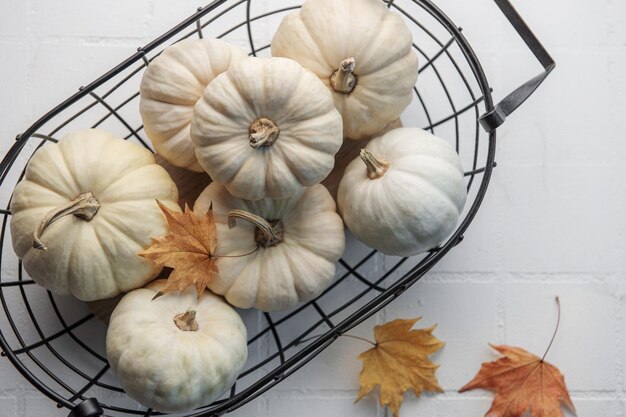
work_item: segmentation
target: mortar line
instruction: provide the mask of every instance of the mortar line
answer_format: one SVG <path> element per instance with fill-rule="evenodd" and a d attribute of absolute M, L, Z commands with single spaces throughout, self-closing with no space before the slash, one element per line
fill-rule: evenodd
<path fill-rule="evenodd" d="M 496 286 L 496 337 L 500 344 L 506 344 L 506 306 L 504 300 L 504 296 L 505 292 L 504 288 L 505 284 L 503 283 L 497 283 Z"/>
<path fill-rule="evenodd" d="M 33 27 L 35 13 L 33 7 L 32 0 L 25 0 L 28 20 L 26 26 L 26 59 L 27 63 L 26 74 L 26 85 L 24 89 L 27 102 L 32 102 L 34 97 L 33 93 L 35 73 L 36 55 L 33 51 L 36 51 L 39 43 L 37 34 Z M 35 118 L 35 110 L 33 105 L 28 105 L 30 118 L 34 120 Z M 22 132 L 15 132 L 16 134 Z"/>
<path fill-rule="evenodd" d="M 616 349 L 614 362 L 616 373 L 616 384 L 617 398 L 621 404 L 626 397 L 624 391 L 624 366 L 621 354 L 624 348 L 624 343 L 622 330 L 624 327 L 624 316 L 621 305 L 625 295 L 613 296 L 611 298 L 613 303 L 614 313 L 616 319 L 614 325 L 615 345 Z M 619 406 L 618 417 L 624 417 L 624 408 Z"/>

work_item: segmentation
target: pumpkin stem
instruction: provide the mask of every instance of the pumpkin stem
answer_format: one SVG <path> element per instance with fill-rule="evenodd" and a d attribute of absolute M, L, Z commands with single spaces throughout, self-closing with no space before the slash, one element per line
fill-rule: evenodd
<path fill-rule="evenodd" d="M 275 246 L 282 242 L 284 237 L 284 227 L 281 220 L 266 220 L 261 217 L 243 210 L 231 210 L 228 214 L 228 222 L 229 228 L 235 227 L 237 218 L 245 220 L 256 226 L 255 235 L 255 240 L 258 245 L 264 248 Z"/>
<path fill-rule="evenodd" d="M 354 58 L 348 58 L 341 61 L 338 69 L 333 73 L 330 79 L 330 83 L 334 91 L 343 94 L 350 94 L 354 89 L 357 82 L 357 78 L 354 74 L 356 63 Z"/>
<path fill-rule="evenodd" d="M 196 316 L 196 311 L 190 308 L 184 313 L 179 314 L 174 317 L 174 322 L 178 328 L 182 331 L 197 331 L 199 326 L 195 320 Z"/>
<path fill-rule="evenodd" d="M 274 122 L 270 119 L 265 117 L 260 117 L 250 124 L 249 129 L 250 146 L 255 149 L 261 146 L 270 146 L 279 138 L 280 130 Z"/>
<path fill-rule="evenodd" d="M 52 223 L 65 216 L 69 215 L 73 215 L 84 221 L 91 221 L 98 212 L 100 205 L 91 192 L 81 194 L 67 203 L 52 210 L 43 217 L 33 235 L 33 247 L 42 250 L 47 250 L 46 246 L 40 240 L 43 233 Z"/>
<path fill-rule="evenodd" d="M 376 179 L 381 178 L 385 174 L 388 169 L 390 164 L 387 160 L 382 158 L 378 159 L 370 152 L 366 149 L 361 149 L 360 153 L 360 157 L 363 161 L 367 167 L 367 174 L 369 179 Z"/>

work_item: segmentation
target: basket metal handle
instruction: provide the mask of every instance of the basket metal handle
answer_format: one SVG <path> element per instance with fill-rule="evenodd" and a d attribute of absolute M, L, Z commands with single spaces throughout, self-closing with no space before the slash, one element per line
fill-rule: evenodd
<path fill-rule="evenodd" d="M 522 18 L 512 5 L 509 0 L 494 0 L 497 5 L 509 21 L 543 67 L 544 71 L 519 87 L 503 99 L 496 105 L 495 109 L 483 115 L 479 118 L 479 122 L 486 131 L 490 133 L 503 124 L 507 117 L 512 113 L 529 98 L 555 67 L 556 63 Z"/>

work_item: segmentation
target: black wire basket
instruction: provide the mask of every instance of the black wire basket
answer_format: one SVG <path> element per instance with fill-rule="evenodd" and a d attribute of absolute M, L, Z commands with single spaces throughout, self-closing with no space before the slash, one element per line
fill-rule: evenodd
<path fill-rule="evenodd" d="M 405 125 L 421 127 L 451 141 L 465 164 L 469 199 L 457 229 L 445 243 L 422 256 L 406 258 L 384 256 L 349 238 L 346 253 L 338 263 L 336 280 L 319 298 L 287 312 L 269 313 L 242 311 L 249 333 L 249 360 L 233 388 L 219 400 L 187 414 L 191 416 L 218 416 L 233 411 L 279 383 L 302 367 L 344 333 L 373 315 L 405 291 L 435 265 L 448 251 L 461 242 L 483 199 L 495 164 L 496 130 L 514 110 L 530 96 L 555 66 L 553 60 L 507 0 L 494 0 L 542 65 L 543 71 L 494 106 L 491 89 L 477 57 L 459 28 L 430 0 L 387 0 L 388 7 L 403 16 L 414 35 L 414 47 L 421 60 L 420 74 L 413 102 L 402 118 Z M 0 261 L 0 298 L 4 315 L 0 315 L 0 344 L 2 352 L 31 384 L 50 398 L 60 408 L 68 408 L 72 417 L 121 416 L 137 415 L 146 417 L 160 415 L 158 411 L 144 408 L 128 398 L 112 373 L 104 352 L 105 324 L 96 319 L 83 303 L 70 297 L 58 297 L 38 286 L 25 274 L 22 264 L 13 251 L 7 226 L 10 218 L 9 201 L 5 201 L 0 213 L 2 217 Z M 268 33 L 272 33 L 284 15 L 298 8 L 300 4 L 275 10 L 260 10 L 264 6 L 249 0 L 215 0 L 158 38 L 51 110 L 20 135 L 0 164 L 0 195 L 9 196 L 18 181 L 23 177 L 26 164 L 35 151 L 69 131 L 90 126 L 103 128 L 151 149 L 142 129 L 138 108 L 139 97 L 138 88 L 143 71 L 166 46 L 188 37 L 221 37 L 247 49 L 250 55 L 270 56 Z"/>

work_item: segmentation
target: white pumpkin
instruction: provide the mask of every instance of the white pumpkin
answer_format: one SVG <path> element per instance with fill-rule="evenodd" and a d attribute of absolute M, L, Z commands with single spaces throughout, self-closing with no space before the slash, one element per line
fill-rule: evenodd
<path fill-rule="evenodd" d="M 275 33 L 271 46 L 273 56 L 287 57 L 295 60 L 315 73 L 333 93 L 335 104 L 343 116 L 344 134 L 347 138 L 360 140 L 371 137 L 384 129 L 386 125 L 396 120 L 412 100 L 413 88 L 418 76 L 418 58 L 412 47 L 412 34 L 400 16 L 390 11 L 382 0 L 306 0 L 301 9 L 286 16 Z"/>
<path fill-rule="evenodd" d="M 136 254 L 151 245 L 150 236 L 161 236 L 168 231 L 167 223 L 156 202 L 156 198 L 170 208 L 178 210 L 178 194 L 176 186 L 164 169 L 155 163 L 154 155 L 144 147 L 125 141 L 101 130 L 84 130 L 68 134 L 57 144 L 49 144 L 38 150 L 28 164 L 24 178 L 15 188 L 11 204 L 11 235 L 14 248 L 31 278 L 54 293 L 62 295 L 72 295 L 84 301 L 91 301 L 110 297 L 142 286 L 158 274 L 162 268 Z"/>
<path fill-rule="evenodd" d="M 356 237 L 369 246 L 389 255 L 412 256 L 434 248 L 454 231 L 467 197 L 463 168 L 456 152 L 447 142 L 418 128 L 398 128 L 374 139 L 361 151 L 361 155 L 348 165 L 338 188 L 338 205 L 347 227 Z"/>
<path fill-rule="evenodd" d="M 196 146 L 196 155 L 200 164 L 209 174 L 214 181 L 224 184 L 233 196 L 250 200 L 258 200 L 264 198 L 288 198 L 300 192 L 303 187 L 317 184 L 330 173 L 334 165 L 334 156 L 342 144 L 342 125 L 341 116 L 334 107 L 331 95 L 314 74 L 306 70 L 294 61 L 282 58 L 249 58 L 235 64 L 227 71 L 218 77 L 206 88 L 203 98 L 197 103 L 191 127 L 192 138 Z"/>
<path fill-rule="evenodd" d="M 157 280 L 144 288 L 135 290 L 124 296 L 111 316 L 106 339 L 106 348 L 108 360 L 122 387 L 130 397 L 149 407 L 162 412 L 176 412 L 187 411 L 209 404 L 231 387 L 247 359 L 246 329 L 237 312 L 219 297 L 205 290 L 198 299 L 195 288 L 190 288 L 183 292 L 168 293 L 152 302 L 152 298 L 164 287 L 164 280 Z"/>
<path fill-rule="evenodd" d="M 254 202 L 238 199 L 229 194 L 225 187 L 213 182 L 201 194 L 195 204 L 194 211 L 197 215 L 204 215 L 212 204 L 217 227 L 218 243 L 216 251 L 219 274 L 210 282 L 209 287 L 213 292 L 224 295 L 229 303 L 240 308 L 254 308 L 264 311 L 285 310 L 300 302 L 312 300 L 328 287 L 335 275 L 335 264 L 343 253 L 345 244 L 343 223 L 337 213 L 334 201 L 322 184 L 307 188 L 298 196 L 283 200 L 266 199 Z M 247 256 L 240 256 L 254 251 L 258 247 L 257 251 Z"/>
<path fill-rule="evenodd" d="M 216 77 L 225 71 L 233 64 L 246 56 L 243 51 L 220 40 L 212 39 L 186 39 L 167 48 L 149 64 L 143 76 L 140 88 L 140 110 L 146 134 L 152 142 L 157 152 L 173 165 L 199 172 L 203 171 L 196 159 L 194 147 L 190 137 L 190 125 L 195 104 L 201 97 L 206 86 Z"/>

